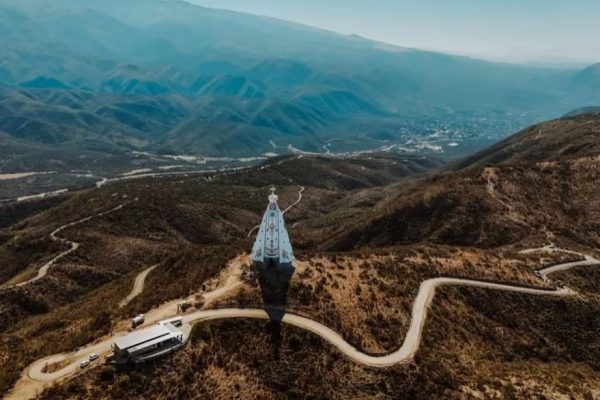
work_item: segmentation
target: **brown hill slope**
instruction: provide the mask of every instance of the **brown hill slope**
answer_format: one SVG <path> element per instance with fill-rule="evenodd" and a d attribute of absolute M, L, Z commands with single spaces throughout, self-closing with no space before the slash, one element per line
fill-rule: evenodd
<path fill-rule="evenodd" d="M 541 286 L 531 272 L 540 263 L 556 263 L 548 254 L 518 255 L 515 250 L 552 241 L 591 254 L 597 254 L 599 211 L 595 182 L 599 181 L 600 161 L 595 153 L 594 119 L 582 118 L 549 123 L 553 129 L 524 150 L 528 155 L 516 154 L 525 133 L 461 168 L 414 181 L 347 192 L 309 204 L 312 211 L 293 234 L 301 263 L 290 289 L 290 307 L 341 332 L 353 345 L 377 355 L 395 349 L 403 339 L 407 316 L 418 285 L 424 278 L 449 274 L 524 282 Z M 44 392 L 41 399 L 145 398 L 155 396 L 179 398 L 333 398 L 429 399 L 526 398 L 596 398 L 600 393 L 598 333 L 598 266 L 591 266 L 557 274 L 568 286 L 583 294 L 576 298 L 552 298 L 461 287 L 442 287 L 434 298 L 422 345 L 413 362 L 380 370 L 354 364 L 313 334 L 283 325 L 279 342 L 274 342 L 272 327 L 262 322 L 235 320 L 197 325 L 189 346 L 172 358 L 131 371 L 101 372 L 93 370 Z M 253 303 L 251 283 L 242 295 L 230 300 L 243 307 Z M 560 127 L 569 128 L 572 133 L 568 138 Z M 339 250 L 319 254 L 319 248 Z M 311 208 L 333 201 L 330 207 Z M 490 157 L 499 164 L 488 164 Z"/>
<path fill-rule="evenodd" d="M 422 241 L 449 244 L 489 246 L 505 245 L 533 236 L 554 234 L 590 247 L 600 245 L 600 195 L 596 190 L 600 177 L 600 118 L 594 114 L 552 121 L 530 128 L 462 162 L 453 170 L 407 184 L 397 185 L 386 189 L 385 196 L 373 207 L 352 218 L 341 218 L 337 227 L 330 228 L 328 248 L 345 249 L 363 245 L 373 246 L 414 243 Z"/>
<path fill-rule="evenodd" d="M 82 238 L 83 247 L 57 270 L 50 282 L 31 289 L 37 302 L 22 305 L 20 292 L 3 304 L 29 311 L 3 331 L 0 351 L 8 356 L 0 367 L 2 388 L 8 389 L 28 362 L 56 352 L 72 350 L 126 324 L 128 317 L 169 299 L 189 295 L 219 273 L 232 258 L 249 249 L 253 240 L 246 235 L 265 208 L 264 194 L 272 182 L 280 188 L 281 204 L 292 204 L 301 185 L 306 187 L 302 202 L 286 215 L 299 264 L 290 286 L 288 304 L 291 310 L 330 326 L 354 346 L 376 355 L 393 350 L 403 341 L 415 293 L 423 279 L 444 275 L 486 279 L 542 287 L 550 284 L 531 273 L 542 264 L 570 260 L 570 254 L 517 254 L 518 249 L 543 245 L 550 241 L 598 257 L 598 194 L 594 191 L 600 174 L 598 157 L 579 145 L 576 151 L 563 151 L 569 141 L 584 143 L 597 137 L 588 133 L 594 119 L 580 118 L 569 139 L 556 127 L 548 137 L 540 137 L 532 155 L 520 157 L 516 153 L 497 164 L 475 161 L 464 167 L 410 180 L 397 181 L 408 173 L 425 170 L 416 159 L 403 160 L 380 157 L 340 160 L 313 158 L 276 159 L 261 168 L 229 175 L 129 182 L 87 192 L 18 224 L 14 229 L 49 230 L 68 211 L 93 210 L 123 199 L 139 197 L 126 211 L 65 232 L 71 239 Z M 233 398 L 409 398 L 594 398 L 599 392 L 597 317 L 600 306 L 597 290 L 598 268 L 592 266 L 556 275 L 582 296 L 554 298 L 459 287 L 442 287 L 436 295 L 420 349 L 412 363 L 381 370 L 366 368 L 349 361 L 314 335 L 284 326 L 277 353 L 271 327 L 261 322 L 231 321 L 198 325 L 191 344 L 172 358 L 131 371 L 90 370 L 45 392 L 41 398 Z M 73 301 L 60 303 L 55 296 L 47 309 L 28 309 L 46 300 L 45 290 L 60 290 L 63 282 L 75 282 L 91 268 L 109 278 L 96 287 L 82 285 L 88 292 L 68 292 Z M 248 269 L 239 290 L 209 307 L 261 305 L 256 278 Z M 136 273 L 153 261 L 154 256 L 162 262 L 147 279 L 147 290 L 124 309 L 115 309 Z M 126 255 L 130 268 L 118 263 L 113 253 Z M 162 251 L 132 252 L 152 245 Z M 3 314 L 14 319 L 14 308 Z"/>
<path fill-rule="evenodd" d="M 597 156 L 600 152 L 600 114 L 591 111 L 583 114 L 577 114 L 531 126 L 518 133 L 483 151 L 465 159 L 457 167 L 462 168 L 474 165 L 531 163 L 547 161 L 563 161 L 591 156 Z"/>
<path fill-rule="evenodd" d="M 114 322 L 138 312 L 143 312 L 167 300 L 189 295 L 226 267 L 228 261 L 248 249 L 253 241 L 246 235 L 259 220 L 264 209 L 270 184 L 276 185 L 282 206 L 291 204 L 297 200 L 300 187 L 305 187 L 302 203 L 286 215 L 289 224 L 329 211 L 348 193 L 370 187 L 382 186 L 441 165 L 440 161 L 418 157 L 400 157 L 385 154 L 342 160 L 310 156 L 277 158 L 261 166 L 247 170 L 175 178 L 151 179 L 120 183 L 67 196 L 51 205 L 40 202 L 5 205 L 0 209 L 15 217 L 12 225 L 0 231 L 0 282 L 14 283 L 33 277 L 41 265 L 69 246 L 49 240 L 48 235 L 58 227 L 124 204 L 122 209 L 65 229 L 57 235 L 81 245 L 52 267 L 46 277 L 23 287 L 0 288 L 0 353 L 10 355 L 0 359 L 0 393 L 9 389 L 20 372 L 28 363 L 41 356 L 73 349 L 107 333 Z M 145 292 L 122 310 L 117 308 L 136 274 L 153 264 L 160 264 L 147 279 Z"/>

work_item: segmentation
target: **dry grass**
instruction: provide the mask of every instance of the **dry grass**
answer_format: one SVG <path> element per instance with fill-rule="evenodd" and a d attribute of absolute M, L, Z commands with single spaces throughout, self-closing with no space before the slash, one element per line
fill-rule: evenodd
<path fill-rule="evenodd" d="M 385 170 L 373 160 L 347 162 L 306 158 L 230 176 L 217 174 L 210 181 L 201 176 L 126 182 L 76 194 L 52 203 L 40 202 L 38 206 L 7 210 L 0 208 L 0 212 L 18 212 L 24 219 L 16 220 L 11 230 L 0 230 L 0 263 L 11 266 L 0 271 L 0 279 L 5 281 L 21 274 L 35 273 L 37 265 L 56 254 L 61 247 L 47 238 L 50 232 L 66 222 L 78 220 L 124 203 L 128 204 L 121 210 L 64 230 L 60 235 L 80 243 L 80 248 L 53 266 L 47 277 L 26 287 L 0 292 L 0 394 L 9 389 L 25 366 L 36 359 L 83 345 L 117 329 L 117 322 L 169 300 L 184 297 L 196 292 L 225 267 L 228 261 L 250 248 L 252 240 L 246 237 L 248 231 L 259 219 L 264 210 L 269 184 L 277 185 L 282 207 L 297 200 L 299 186 L 306 186 L 303 201 L 286 215 L 290 223 L 325 213 L 351 189 L 387 183 L 424 168 L 416 158 L 408 168 Z M 120 310 L 117 305 L 129 291 L 135 275 L 153 264 L 160 264 L 147 278 L 145 291 Z M 292 233 L 301 243 L 302 232 L 299 228 Z"/>
<path fill-rule="evenodd" d="M 532 273 L 544 263 L 556 263 L 565 259 L 560 253 L 550 253 L 540 257 L 539 253 L 525 256 L 517 254 L 511 248 L 486 251 L 469 248 L 455 248 L 443 246 L 408 246 L 340 254 L 321 253 L 300 258 L 288 292 L 287 307 L 289 311 L 312 318 L 340 332 L 351 343 L 364 351 L 375 354 L 387 353 L 400 347 L 410 322 L 412 305 L 422 281 L 429 278 L 441 276 L 463 277 L 539 287 L 549 287 L 547 283 Z M 219 302 L 216 306 L 223 307 L 231 306 L 254 307 L 263 306 L 255 274 L 251 274 L 244 291 L 235 298 Z"/>
<path fill-rule="evenodd" d="M 282 326 L 278 342 L 274 340 L 274 326 L 264 322 L 237 320 L 205 323 L 196 327 L 190 345 L 172 358 L 137 370 L 120 372 L 112 381 L 101 381 L 98 372 L 90 371 L 71 382 L 45 392 L 41 399 L 61 399 L 158 398 L 253 398 L 276 399 L 299 398 L 358 399 L 366 398 L 387 399 L 405 399 L 524 398 L 591 398 L 600 388 L 599 356 L 596 338 L 586 335 L 599 309 L 600 303 L 582 303 L 576 300 L 554 299 L 469 288 L 446 287 L 442 289 L 436 299 L 425 328 L 425 341 L 413 363 L 384 369 L 364 368 L 348 360 L 316 336 L 292 327 Z"/>
<path fill-rule="evenodd" d="M 72 349 L 111 332 L 116 321 L 165 301 L 194 293 L 217 275 L 233 257 L 250 248 L 252 241 L 245 236 L 265 208 L 265 182 L 279 186 L 282 201 L 294 202 L 299 184 L 308 187 L 302 204 L 290 212 L 288 222 L 302 222 L 290 232 L 301 262 L 288 293 L 289 309 L 307 315 L 342 333 L 349 342 L 369 352 L 380 353 L 396 349 L 402 342 L 409 319 L 411 305 L 421 280 L 441 275 L 467 277 L 540 286 L 544 284 L 531 273 L 542 265 L 565 260 L 560 254 L 517 255 L 516 247 L 546 245 L 550 235 L 557 244 L 584 251 L 598 245 L 598 196 L 591 182 L 599 179 L 595 161 L 560 161 L 551 165 L 499 165 L 494 198 L 489 195 L 479 167 L 381 188 L 403 174 L 363 162 L 310 159 L 208 181 L 203 178 L 152 180 L 117 185 L 79 195 L 57 207 L 18 224 L 17 228 L 39 238 L 65 216 L 97 210 L 124 197 L 140 199 L 124 212 L 65 233 L 79 237 L 83 248 L 63 261 L 45 281 L 0 300 L 0 313 L 14 318 L 0 339 L 0 391 L 8 389 L 25 364 L 42 356 Z M 107 379 L 94 370 L 44 393 L 42 399 L 161 398 L 341 398 L 422 399 L 496 395 L 505 398 L 591 397 L 599 381 L 598 317 L 597 276 L 588 271 L 561 274 L 560 279 L 585 292 L 584 297 L 566 300 L 454 287 L 440 289 L 426 326 L 425 339 L 414 363 L 382 370 L 364 368 L 350 362 L 312 334 L 282 326 L 278 356 L 274 352 L 275 326 L 255 321 L 229 321 L 198 325 L 190 346 L 170 359 Z M 147 290 L 121 311 L 116 306 L 130 287 L 134 274 L 157 262 L 161 265 L 146 279 Z M 255 275 L 247 274 L 240 295 L 214 306 L 261 304 Z M 514 210 L 524 221 L 512 219 L 497 198 L 514 205 Z M 5 234 L 7 244 L 13 236 Z"/>

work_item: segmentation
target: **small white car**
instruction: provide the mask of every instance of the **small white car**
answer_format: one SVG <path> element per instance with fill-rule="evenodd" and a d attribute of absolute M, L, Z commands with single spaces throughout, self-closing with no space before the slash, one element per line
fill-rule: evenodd
<path fill-rule="evenodd" d="M 89 361 L 92 362 L 98 359 L 99 357 L 100 356 L 96 353 L 92 353 L 89 357 Z"/>
<path fill-rule="evenodd" d="M 80 363 L 80 368 L 82 368 L 82 369 L 87 367 L 88 365 L 89 367 L 90 362 L 89 358 L 88 360 L 85 360 Z"/>

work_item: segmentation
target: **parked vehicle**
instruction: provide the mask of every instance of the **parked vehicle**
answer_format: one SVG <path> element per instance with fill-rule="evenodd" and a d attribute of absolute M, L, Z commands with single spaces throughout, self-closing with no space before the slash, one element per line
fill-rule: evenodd
<path fill-rule="evenodd" d="M 89 360 L 85 360 L 80 363 L 80 368 L 83 369 L 90 365 L 90 360 L 88 359 Z"/>
<path fill-rule="evenodd" d="M 145 318 L 143 314 L 139 314 L 139 315 L 133 318 L 132 321 L 132 329 L 134 329 L 141 325 L 145 322 Z"/>
<path fill-rule="evenodd" d="M 96 353 L 92 353 L 89 357 L 89 361 L 92 362 L 98 359 L 99 357 L 100 356 Z"/>

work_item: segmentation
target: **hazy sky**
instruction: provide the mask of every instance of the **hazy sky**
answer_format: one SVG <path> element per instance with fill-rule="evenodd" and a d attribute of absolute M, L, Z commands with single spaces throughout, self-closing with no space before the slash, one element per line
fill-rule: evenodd
<path fill-rule="evenodd" d="M 496 60 L 515 62 L 569 63 L 582 64 L 600 62 L 600 0 L 387 0 L 188 0 L 201 5 L 271 16 L 324 28 L 343 33 L 352 33 L 402 46 L 444 51 Z"/>

